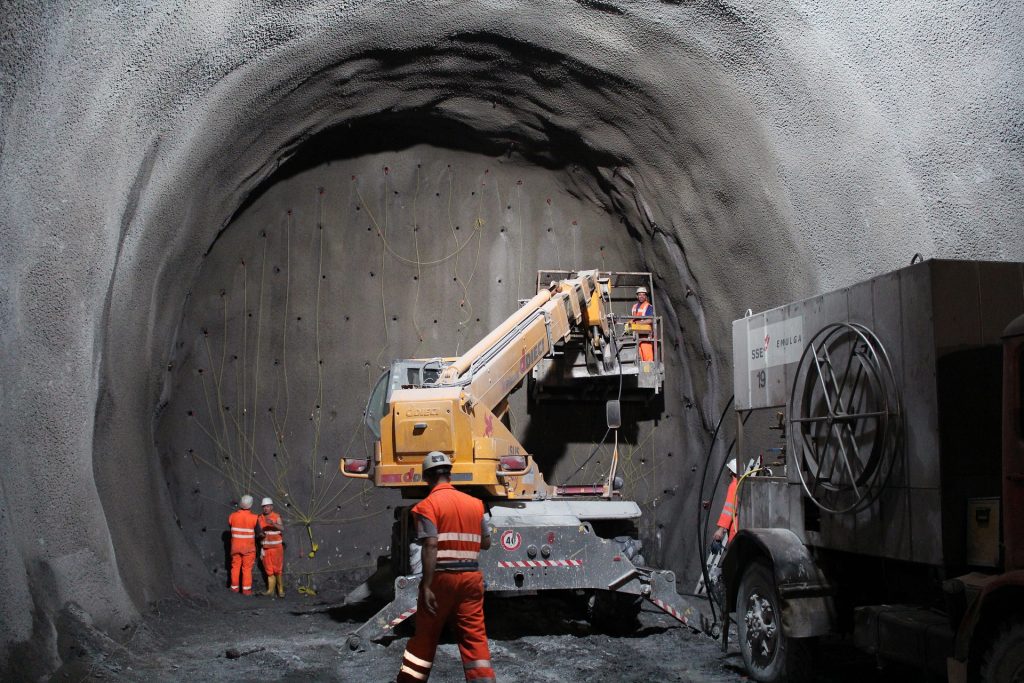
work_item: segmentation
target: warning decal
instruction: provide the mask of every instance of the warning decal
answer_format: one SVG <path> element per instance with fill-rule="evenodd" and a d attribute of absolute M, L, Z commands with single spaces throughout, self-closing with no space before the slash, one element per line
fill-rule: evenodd
<path fill-rule="evenodd" d="M 502 532 L 500 539 L 502 547 L 507 551 L 514 551 L 520 547 L 522 539 L 521 534 L 513 530 L 510 529 Z"/>

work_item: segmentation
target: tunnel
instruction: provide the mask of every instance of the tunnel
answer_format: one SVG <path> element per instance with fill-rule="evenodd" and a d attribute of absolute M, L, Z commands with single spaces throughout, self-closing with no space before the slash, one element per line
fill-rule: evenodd
<path fill-rule="evenodd" d="M 711 438 L 732 392 L 731 321 L 745 314 L 838 287 L 929 257 L 1023 260 L 1021 10 L 1008 3 L 831 3 L 581 0 L 523 3 L 416 2 L 12 4 L 3 19 L 0 184 L 3 242 L 3 459 L 0 569 L 6 582 L 2 624 L 9 671 L 34 678 L 56 671 L 68 654 L 67 623 L 78 618 L 115 633 L 161 598 L 224 588 L 224 521 L 243 492 L 274 497 L 291 526 L 294 581 L 310 588 L 366 575 L 387 547 L 395 494 L 338 476 L 338 458 L 367 452 L 362 406 L 381 371 L 393 358 L 453 355 L 465 350 L 536 291 L 538 269 L 651 271 L 656 311 L 664 319 L 666 380 L 662 406 L 626 438 L 626 491 L 644 510 L 641 532 L 648 560 L 695 581 L 702 469 L 725 445 Z M 569 476 L 604 432 L 603 405 L 528 408 L 522 395 L 513 406 L 513 425 L 557 480 Z M 579 476 L 597 478 L 605 466 L 598 457 Z"/>

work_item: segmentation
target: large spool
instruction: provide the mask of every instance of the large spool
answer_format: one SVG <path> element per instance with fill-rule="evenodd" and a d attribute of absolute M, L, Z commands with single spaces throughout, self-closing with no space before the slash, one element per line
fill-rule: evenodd
<path fill-rule="evenodd" d="M 832 323 L 818 331 L 803 351 L 792 386 L 788 412 L 795 465 L 806 494 L 822 510 L 837 514 L 861 510 L 871 505 L 885 486 L 901 444 L 903 414 L 899 389 L 888 354 L 877 336 L 867 327 L 854 323 Z"/>

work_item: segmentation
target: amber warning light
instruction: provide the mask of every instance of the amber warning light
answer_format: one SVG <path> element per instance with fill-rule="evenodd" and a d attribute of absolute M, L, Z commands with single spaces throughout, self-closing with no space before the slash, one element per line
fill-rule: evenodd
<path fill-rule="evenodd" d="M 343 471 L 348 474 L 365 474 L 369 468 L 369 459 L 343 459 Z"/>
<path fill-rule="evenodd" d="M 505 456 L 500 458 L 500 468 L 504 471 L 519 471 L 527 469 L 527 458 L 524 456 Z"/>

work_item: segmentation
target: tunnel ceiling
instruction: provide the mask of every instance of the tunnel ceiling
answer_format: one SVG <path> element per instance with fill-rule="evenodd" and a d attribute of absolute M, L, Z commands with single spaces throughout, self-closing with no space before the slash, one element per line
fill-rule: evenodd
<path fill-rule="evenodd" d="M 210 575 L 196 541 L 160 510 L 180 510 L 189 478 L 167 462 L 186 442 L 165 421 L 187 398 L 180 372 L 197 358 L 177 355 L 202 346 L 196 329 L 220 301 L 218 285 L 237 290 L 236 255 L 280 239 L 284 204 L 295 207 L 295 230 L 309 230 L 321 185 L 335 225 L 350 224 L 352 174 L 381 201 L 381 165 L 395 168 L 407 197 L 415 164 L 438 172 L 454 159 L 462 186 L 486 171 L 558 191 L 530 192 L 518 217 L 540 229 L 549 193 L 561 218 L 627 243 L 618 257 L 654 272 L 674 356 L 664 419 L 649 444 L 662 458 L 698 457 L 729 391 L 728 322 L 748 308 L 760 309 L 905 265 L 913 255 L 1023 260 L 1020 148 L 1024 85 L 1019 39 L 1024 23 L 1020 9 L 994 1 L 937 4 L 734 2 L 341 2 L 178 5 L 134 3 L 5 8 L 0 55 L 0 235 L 4 243 L 3 358 L 3 428 L 10 434 L 0 527 L 11 540 L 0 571 L 18 578 L 2 611 L 10 639 L 37 654 L 33 677 L 52 671 L 60 660 L 54 617 L 73 599 L 101 626 L 119 627 L 175 585 L 204 585 Z M 668 563 L 687 564 L 692 538 L 673 527 L 647 529 Z M 677 479 L 661 489 L 683 511 L 697 501 L 687 465 L 676 465 Z M 511 294 L 489 286 L 485 307 L 497 311 Z"/>

